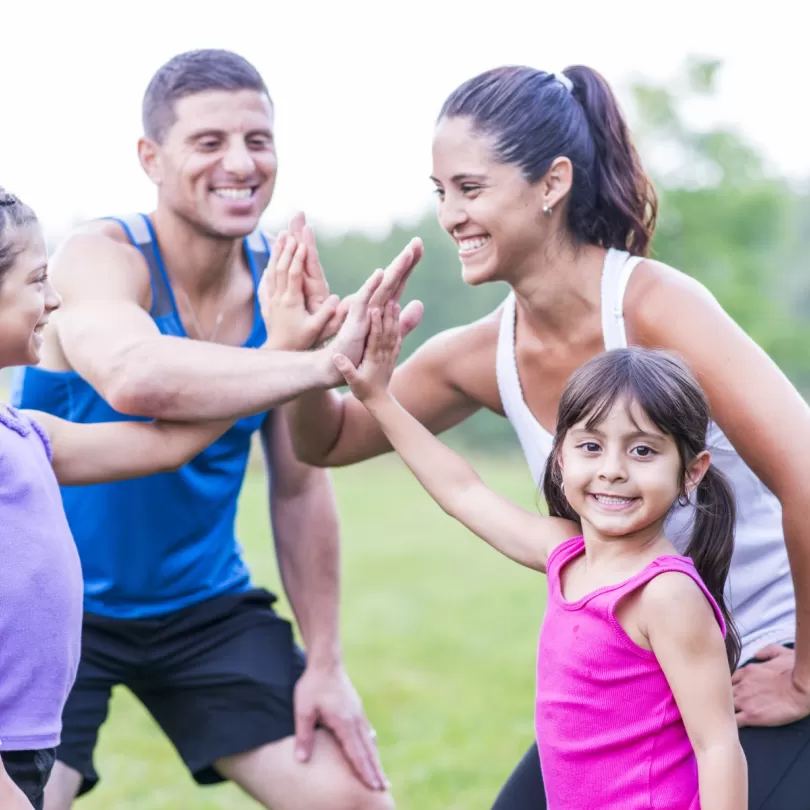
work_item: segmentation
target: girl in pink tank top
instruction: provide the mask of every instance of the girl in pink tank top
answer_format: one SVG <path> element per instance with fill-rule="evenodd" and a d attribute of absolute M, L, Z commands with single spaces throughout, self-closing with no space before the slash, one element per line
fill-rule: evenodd
<path fill-rule="evenodd" d="M 735 722 L 730 675 L 739 657 L 739 642 L 723 594 L 733 549 L 734 497 L 724 476 L 712 466 L 705 442 L 710 415 L 705 395 L 685 365 L 666 353 L 635 348 L 607 351 L 588 362 L 571 377 L 561 397 L 554 445 L 545 474 L 544 493 L 551 517 L 527 511 L 487 488 L 472 468 L 402 408 L 387 388 L 399 351 L 398 306 L 389 304 L 383 313 L 375 312 L 365 355 L 358 369 L 342 356 L 334 360 L 356 396 L 374 416 L 394 448 L 441 507 L 505 555 L 548 576 L 548 603 L 539 640 L 535 723 L 549 810 L 743 810 L 747 809 L 747 773 Z M 681 557 L 663 533 L 664 520 L 676 501 L 697 503 L 692 540 Z"/>

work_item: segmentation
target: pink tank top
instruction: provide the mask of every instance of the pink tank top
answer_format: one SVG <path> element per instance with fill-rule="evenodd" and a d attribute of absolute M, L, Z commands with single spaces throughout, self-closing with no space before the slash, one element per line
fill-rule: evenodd
<path fill-rule="evenodd" d="M 584 539 L 576 536 L 557 547 L 548 560 L 548 599 L 538 646 L 535 726 L 549 810 L 689 810 L 699 810 L 697 762 L 672 693 L 654 654 L 636 645 L 624 631 L 614 614 L 620 600 L 663 572 L 678 571 L 692 578 L 703 590 L 725 635 L 723 617 L 689 558 L 663 555 L 627 581 L 598 589 L 573 603 L 563 600 L 560 573 L 566 564 L 584 552 Z"/>

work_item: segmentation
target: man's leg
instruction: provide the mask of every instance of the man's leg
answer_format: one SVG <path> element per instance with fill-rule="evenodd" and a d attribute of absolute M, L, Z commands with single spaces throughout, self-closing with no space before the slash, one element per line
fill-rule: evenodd
<path fill-rule="evenodd" d="M 45 789 L 45 795 L 44 810 L 70 810 L 72 804 L 80 791 L 84 778 L 79 772 L 59 761 L 56 761 Z"/>
<path fill-rule="evenodd" d="M 112 687 L 125 680 L 127 663 L 132 651 L 124 631 L 125 623 L 85 613 L 83 624 L 81 657 L 76 680 L 63 710 L 62 741 L 56 752 L 56 761 L 45 789 L 44 810 L 69 810 L 75 798 L 92 789 L 99 779 L 93 764 L 93 755 L 99 729 L 106 719 Z"/>
<path fill-rule="evenodd" d="M 317 729 L 313 755 L 308 763 L 298 763 L 294 753 L 294 738 L 290 737 L 243 754 L 221 759 L 214 764 L 217 771 L 238 785 L 266 808 L 273 810 L 393 810 L 395 805 L 390 793 L 370 790 L 354 774 L 331 733 L 324 729 Z"/>
<path fill-rule="evenodd" d="M 291 625 L 272 610 L 273 596 L 265 590 L 220 597 L 180 611 L 167 620 L 150 650 L 150 680 L 131 687 L 170 739 L 199 784 L 213 784 L 230 778 L 272 810 L 306 806 L 308 810 L 386 810 L 392 806 L 387 794 L 367 790 L 354 775 L 329 732 L 319 729 L 314 755 L 308 764 L 296 763 L 293 747 L 294 722 L 293 691 L 304 668 L 304 657 L 295 645 Z M 300 793 L 308 798 L 306 804 L 294 803 Z"/>

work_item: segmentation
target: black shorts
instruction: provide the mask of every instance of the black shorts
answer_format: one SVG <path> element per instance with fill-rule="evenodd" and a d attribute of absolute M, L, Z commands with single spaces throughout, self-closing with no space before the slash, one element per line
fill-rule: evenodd
<path fill-rule="evenodd" d="M 3 764 L 9 777 L 22 791 L 31 804 L 34 810 L 42 810 L 44 801 L 44 789 L 50 775 L 55 759 L 55 748 L 18 751 L 6 751 L 2 753 Z"/>
<path fill-rule="evenodd" d="M 242 753 L 294 734 L 293 689 L 306 664 L 302 651 L 295 645 L 291 624 L 277 615 L 272 607 L 277 598 L 262 588 L 220 597 L 157 618 L 124 620 L 85 613 L 81 657 L 77 678 L 64 710 L 62 739 L 56 753 L 57 759 L 83 775 L 80 795 L 90 790 L 100 779 L 92 763 L 98 732 L 106 718 L 111 689 L 120 683 L 130 689 L 160 725 L 199 784 L 213 784 L 224 780 L 212 766 L 220 758 Z"/>

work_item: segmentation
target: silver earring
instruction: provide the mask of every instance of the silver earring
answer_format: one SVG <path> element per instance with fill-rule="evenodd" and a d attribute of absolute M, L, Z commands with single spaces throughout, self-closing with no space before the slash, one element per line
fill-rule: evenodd
<path fill-rule="evenodd" d="M 559 488 L 562 494 L 564 494 L 564 482 L 561 481 L 559 485 Z"/>
<path fill-rule="evenodd" d="M 688 494 L 679 495 L 678 502 L 681 507 L 686 507 L 691 503 Z"/>
<path fill-rule="evenodd" d="M 544 204 L 543 209 L 543 213 L 547 215 L 547 216 L 551 216 L 553 212 L 551 207 L 548 204 Z"/>

